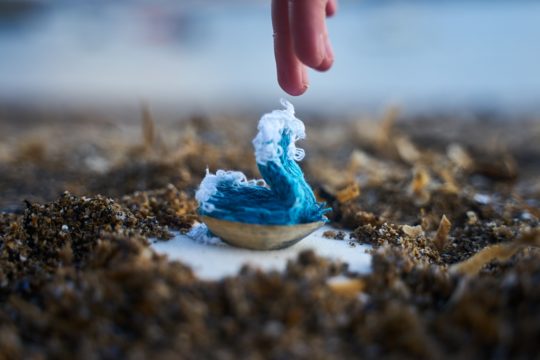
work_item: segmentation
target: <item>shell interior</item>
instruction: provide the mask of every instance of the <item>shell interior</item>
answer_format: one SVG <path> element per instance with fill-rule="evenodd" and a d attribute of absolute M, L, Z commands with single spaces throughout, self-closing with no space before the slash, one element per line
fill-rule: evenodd
<path fill-rule="evenodd" d="M 256 250 L 273 250 L 288 247 L 298 242 L 325 224 L 322 221 L 295 225 L 262 225 L 228 221 L 207 216 L 202 216 L 202 220 L 208 227 L 212 233 L 218 236 L 223 240 L 231 245 Z"/>

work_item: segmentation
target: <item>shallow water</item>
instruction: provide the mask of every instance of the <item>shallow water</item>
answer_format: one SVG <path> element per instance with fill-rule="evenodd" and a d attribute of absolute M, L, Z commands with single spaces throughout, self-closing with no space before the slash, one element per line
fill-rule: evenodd
<path fill-rule="evenodd" d="M 184 2 L 180 4 L 168 1 L 149 2 L 135 1 L 118 3 L 105 1 L 89 4 L 82 2 L 43 2 L 38 6 L 8 14 L 3 5 L 0 20 L 0 100 L 33 100 L 66 103 L 138 103 L 142 98 L 154 103 L 179 105 L 185 109 L 248 108 L 254 105 L 268 107 L 284 94 L 275 82 L 269 3 L 265 1 L 249 2 Z M 410 1 L 406 2 L 342 1 L 338 17 L 330 21 L 330 32 L 334 42 L 336 64 L 329 74 L 311 74 L 312 83 L 308 93 L 294 103 L 301 108 L 334 112 L 340 109 L 354 110 L 396 103 L 419 109 L 436 107 L 471 106 L 497 108 L 538 109 L 540 97 L 540 75 L 537 67 L 540 62 L 540 3 L 531 1 L 468 1 L 446 2 Z"/>

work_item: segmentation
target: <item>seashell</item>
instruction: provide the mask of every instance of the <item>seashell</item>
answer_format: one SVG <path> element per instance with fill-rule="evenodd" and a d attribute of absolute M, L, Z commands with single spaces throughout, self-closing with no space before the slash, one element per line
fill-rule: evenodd
<path fill-rule="evenodd" d="M 303 239 L 316 230 L 324 225 L 323 221 L 292 225 L 269 225 L 253 224 L 223 220 L 208 216 L 201 216 L 202 221 L 207 225 L 211 232 L 229 244 L 234 246 L 256 250 L 272 250 L 285 248 L 293 245 Z"/>

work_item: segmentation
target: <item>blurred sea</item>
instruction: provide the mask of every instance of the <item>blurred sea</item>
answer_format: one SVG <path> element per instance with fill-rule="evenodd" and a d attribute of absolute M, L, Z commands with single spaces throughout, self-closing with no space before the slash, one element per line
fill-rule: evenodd
<path fill-rule="evenodd" d="M 269 1 L 0 1 L 0 101 L 72 104 L 106 104 L 137 103 L 142 99 L 154 104 L 173 105 L 188 111 L 196 109 L 246 109 L 254 107 L 275 107 L 278 98 L 284 96 L 275 79 Z M 295 105 L 316 111 L 329 112 L 376 108 L 389 104 L 402 104 L 409 109 L 481 108 L 528 111 L 540 110 L 540 1 L 348 1 L 342 0 L 337 16 L 328 22 L 336 56 L 335 67 L 326 74 L 311 73 L 311 86 L 306 95 L 294 100 Z"/>

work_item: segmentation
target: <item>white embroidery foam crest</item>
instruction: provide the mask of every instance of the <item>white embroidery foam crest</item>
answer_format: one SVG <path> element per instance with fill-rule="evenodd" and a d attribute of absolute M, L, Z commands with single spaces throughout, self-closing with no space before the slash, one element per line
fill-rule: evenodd
<path fill-rule="evenodd" d="M 279 161 L 279 156 L 282 156 L 282 150 L 279 144 L 283 131 L 286 129 L 291 132 L 291 142 L 288 147 L 287 152 L 288 158 L 296 161 L 300 161 L 304 158 L 305 154 L 304 150 L 296 147 L 295 142 L 305 138 L 305 127 L 303 122 L 294 116 L 295 113 L 293 105 L 285 99 L 281 99 L 281 104 L 286 108 L 282 110 L 275 110 L 262 116 L 258 125 L 258 133 L 252 142 L 255 149 L 255 155 L 257 163 L 264 165 L 270 161 Z"/>
<path fill-rule="evenodd" d="M 223 182 L 228 182 L 235 186 L 255 185 L 262 186 L 266 186 L 264 179 L 257 179 L 247 180 L 245 174 L 239 171 L 233 171 L 217 170 L 216 174 L 213 174 L 206 168 L 206 174 L 199 187 L 196 192 L 195 197 L 201 207 L 207 212 L 211 212 L 215 209 L 214 205 L 207 202 L 217 191 L 217 185 Z"/>

